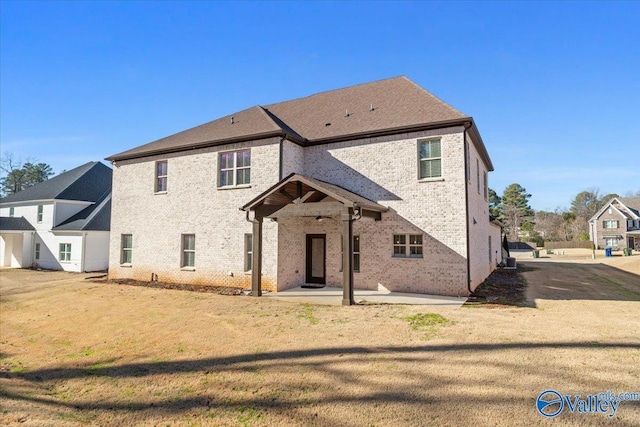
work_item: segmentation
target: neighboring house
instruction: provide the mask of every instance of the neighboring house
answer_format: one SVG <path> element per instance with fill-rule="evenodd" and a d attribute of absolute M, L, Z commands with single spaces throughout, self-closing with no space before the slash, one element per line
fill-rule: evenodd
<path fill-rule="evenodd" d="M 344 304 L 351 304 L 353 288 L 450 295 L 466 295 L 476 288 L 501 260 L 501 227 L 489 217 L 487 173 L 494 168 L 473 119 L 453 108 L 403 76 L 264 106 L 256 106 L 107 158 L 114 164 L 113 201 L 109 277 L 126 278 L 253 288 L 253 295 L 259 295 L 262 288 L 276 292 L 308 283 L 344 287 Z"/>
<path fill-rule="evenodd" d="M 628 248 L 636 250 L 640 250 L 640 197 L 615 197 L 601 208 L 589 221 L 589 228 L 591 240 L 598 249 L 605 248 L 621 249 Z"/>
<path fill-rule="evenodd" d="M 82 272 L 106 270 L 108 265 L 112 170 L 101 163 L 91 162 L 19 192 L 0 199 L 0 266 L 20 268 L 37 267 L 48 269 Z"/>

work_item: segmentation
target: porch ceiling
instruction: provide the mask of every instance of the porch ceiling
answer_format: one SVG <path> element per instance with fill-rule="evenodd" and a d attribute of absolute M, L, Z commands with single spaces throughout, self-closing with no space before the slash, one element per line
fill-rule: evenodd
<path fill-rule="evenodd" d="M 328 205 L 337 202 L 346 207 L 360 209 L 379 213 L 387 211 L 388 208 L 338 186 L 298 174 L 291 174 L 240 209 L 246 211 L 263 210 L 268 215 L 290 204 L 310 206 Z"/>

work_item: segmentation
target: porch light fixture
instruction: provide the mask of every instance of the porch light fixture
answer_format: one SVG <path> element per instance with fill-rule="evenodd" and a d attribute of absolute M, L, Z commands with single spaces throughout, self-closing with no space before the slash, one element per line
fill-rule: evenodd
<path fill-rule="evenodd" d="M 315 219 L 316 221 L 320 222 L 324 220 L 325 218 L 321 216 L 316 216 Z"/>

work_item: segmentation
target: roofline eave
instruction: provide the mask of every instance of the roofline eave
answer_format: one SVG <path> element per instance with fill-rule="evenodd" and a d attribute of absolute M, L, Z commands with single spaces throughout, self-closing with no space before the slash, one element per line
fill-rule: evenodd
<path fill-rule="evenodd" d="M 176 153 L 217 146 L 248 141 L 265 139 L 273 137 L 281 137 L 292 141 L 299 144 L 304 143 L 298 137 L 287 132 L 278 130 L 249 135 L 245 135 L 237 137 L 218 140 L 212 140 L 185 145 L 177 147 L 170 147 L 159 149 L 146 151 L 129 155 L 126 155 L 125 152 L 105 158 L 105 160 L 112 162 L 135 159 L 159 155 Z"/>

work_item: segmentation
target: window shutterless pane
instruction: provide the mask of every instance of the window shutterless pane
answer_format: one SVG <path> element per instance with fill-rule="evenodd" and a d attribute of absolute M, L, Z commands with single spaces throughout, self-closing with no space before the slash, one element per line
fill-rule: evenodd
<path fill-rule="evenodd" d="M 358 236 L 354 236 L 353 245 L 353 252 L 360 252 L 360 237 Z"/>
<path fill-rule="evenodd" d="M 168 167 L 166 166 L 168 166 L 166 161 L 160 161 L 156 163 L 157 172 L 157 176 L 166 176 Z"/>
<path fill-rule="evenodd" d="M 402 245 L 406 244 L 406 236 L 404 235 L 394 235 L 394 244 L 402 244 Z"/>
<path fill-rule="evenodd" d="M 406 255 L 406 247 L 404 246 L 394 245 L 394 255 Z"/>
<path fill-rule="evenodd" d="M 410 244 L 413 245 L 422 245 L 422 235 L 410 235 Z"/>
<path fill-rule="evenodd" d="M 183 255 L 183 267 L 194 267 L 195 263 L 195 253 L 193 252 L 184 252 Z"/>
<path fill-rule="evenodd" d="M 234 158 L 234 153 L 222 153 L 220 157 L 220 167 L 223 169 L 228 169 L 233 168 L 234 164 L 233 160 Z"/>
<path fill-rule="evenodd" d="M 360 254 L 358 253 L 354 253 L 353 258 L 353 270 L 357 272 L 361 271 L 360 270 Z"/>
<path fill-rule="evenodd" d="M 246 167 L 250 166 L 251 163 L 250 158 L 250 150 L 247 150 L 243 151 L 237 152 L 237 167 Z"/>
<path fill-rule="evenodd" d="M 430 156 L 428 157 L 441 157 L 441 148 L 440 141 L 430 141 Z"/>
<path fill-rule="evenodd" d="M 246 168 L 237 170 L 236 185 L 250 184 L 250 169 Z"/>
<path fill-rule="evenodd" d="M 245 266 L 244 271 L 251 271 L 252 269 L 252 234 L 245 234 Z"/>
<path fill-rule="evenodd" d="M 184 242 L 183 246 L 184 250 L 195 250 L 195 235 L 184 235 Z"/>
<path fill-rule="evenodd" d="M 167 178 L 165 177 L 159 177 L 158 179 L 157 177 L 156 191 L 159 192 L 167 191 Z"/>

